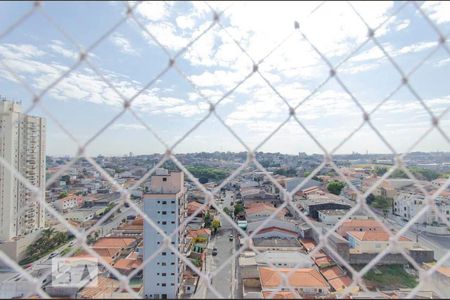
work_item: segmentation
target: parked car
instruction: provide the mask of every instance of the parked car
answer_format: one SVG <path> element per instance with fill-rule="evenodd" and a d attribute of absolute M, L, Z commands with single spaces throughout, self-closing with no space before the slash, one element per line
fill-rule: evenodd
<path fill-rule="evenodd" d="M 58 255 L 58 253 L 54 252 L 55 253 L 51 253 L 49 256 L 49 260 L 50 259 Z"/>
<path fill-rule="evenodd" d="M 234 238 L 232 233 L 231 235 L 230 233 L 229 237 L 229 241 L 233 241 Z"/>
<path fill-rule="evenodd" d="M 217 248 L 213 248 L 212 252 L 212 256 L 216 256 L 218 253 L 218 252 Z"/>

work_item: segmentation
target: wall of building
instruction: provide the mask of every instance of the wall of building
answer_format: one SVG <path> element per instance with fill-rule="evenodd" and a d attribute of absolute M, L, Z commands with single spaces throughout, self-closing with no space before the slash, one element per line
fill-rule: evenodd
<path fill-rule="evenodd" d="M 351 253 L 349 255 L 349 261 L 348 259 L 349 264 L 364 265 L 368 263 L 376 257 L 378 255 L 375 253 L 363 253 L 359 254 Z M 386 254 L 378 263 L 379 265 L 400 264 L 405 264 L 409 263 L 406 259 L 402 254 Z"/>
<path fill-rule="evenodd" d="M 0 102 L 0 156 L 13 168 L 17 170 L 33 185 L 38 188 L 43 196 L 45 196 L 45 136 L 46 124 L 45 119 L 37 117 L 24 115 L 19 104 L 4 100 Z M 0 240 L 9 240 L 18 236 L 23 236 L 45 226 L 45 217 L 43 205 L 42 205 L 32 197 L 30 190 L 21 183 L 4 167 L 0 165 Z"/>

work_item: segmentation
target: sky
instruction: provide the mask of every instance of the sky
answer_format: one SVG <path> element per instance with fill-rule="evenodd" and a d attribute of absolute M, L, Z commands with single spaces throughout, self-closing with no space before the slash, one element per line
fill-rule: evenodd
<path fill-rule="evenodd" d="M 188 132 L 188 136 L 173 149 L 175 153 L 222 151 L 246 151 L 242 141 L 251 149 L 267 152 L 296 153 L 323 153 L 321 147 L 336 153 L 391 153 L 388 142 L 396 152 L 412 151 L 450 151 L 450 144 L 436 128 L 415 146 L 416 142 L 431 126 L 431 116 L 419 99 L 437 116 L 450 106 L 450 39 L 443 45 L 439 45 L 439 35 L 413 3 L 393 2 L 329 2 L 158 2 L 128 3 L 133 9 L 133 18 L 126 18 L 127 4 L 120 2 L 45 2 L 20 24 L 4 35 L 5 30 L 33 8 L 33 2 L 0 2 L 0 96 L 22 102 L 24 111 L 47 118 L 47 154 L 52 155 L 75 155 L 79 144 L 83 145 L 109 124 L 105 130 L 88 144 L 86 150 L 89 155 L 113 155 L 162 153 L 166 147 L 147 129 L 151 129 L 170 147 Z M 417 2 L 422 10 L 444 35 L 450 35 L 450 2 Z M 383 102 L 369 118 L 383 140 L 367 123 L 350 138 L 346 138 L 363 123 L 363 110 L 369 112 Z M 443 132 L 450 136 L 450 111 L 439 120 Z M 117 117 L 123 109 L 123 97 L 127 99 L 133 98 L 131 110 Z M 402 76 L 398 69 L 405 74 L 413 73 L 407 78 L 412 90 L 401 84 Z M 214 113 L 196 127 L 209 113 L 209 102 L 217 103 Z M 77 64 L 81 48 L 87 50 L 87 60 Z M 296 107 L 297 120 L 289 118 L 289 106 Z M 368 26 L 375 29 L 375 41 L 367 38 Z M 38 105 L 33 106 L 33 96 L 45 91 Z M 176 65 L 160 75 L 174 56 Z M 329 78 L 331 68 L 327 62 L 336 68 L 336 76 Z M 219 23 L 214 23 L 213 10 L 220 14 Z M 64 79 L 52 84 L 65 73 Z M 258 72 L 252 72 L 256 62 Z"/>

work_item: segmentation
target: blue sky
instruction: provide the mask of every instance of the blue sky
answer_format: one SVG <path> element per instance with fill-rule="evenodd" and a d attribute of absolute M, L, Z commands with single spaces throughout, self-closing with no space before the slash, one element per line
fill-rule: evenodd
<path fill-rule="evenodd" d="M 301 30 L 334 66 L 366 40 L 367 28 L 347 3 L 324 3 L 314 13 L 309 14 L 320 3 L 246 3 L 210 2 L 210 6 L 219 11 L 227 8 L 221 19 L 221 26 L 215 25 L 176 60 L 176 65 L 194 85 L 196 89 L 172 68 L 131 103 L 133 111 L 169 145 L 173 144 L 208 113 L 208 103 L 197 94 L 196 88 L 214 103 L 251 72 L 253 63 L 232 40 L 237 40 L 255 61 L 262 59 L 287 37 L 284 43 L 269 55 L 259 67 L 261 73 L 291 106 L 295 106 L 328 77 L 329 68 L 294 27 L 294 21 L 299 21 Z M 125 3 L 107 2 L 45 2 L 26 21 L 0 40 L 0 93 L 10 99 L 21 100 L 25 110 L 31 106 L 32 95 L 3 65 L 8 66 L 37 94 L 77 62 L 80 45 L 85 50 L 124 17 L 126 9 Z M 425 57 L 430 56 L 408 80 L 433 113 L 438 114 L 450 106 L 450 56 L 438 42 L 438 36 L 412 3 L 408 3 L 376 31 L 376 38 L 404 72 L 408 72 Z M 167 66 L 169 58 L 162 48 L 132 19 L 128 19 L 90 51 L 88 60 L 124 97 L 132 97 Z M 84 62 L 44 95 L 42 106 L 83 144 L 122 110 L 122 99 Z M 254 74 L 216 107 L 217 113 L 251 148 L 255 147 L 288 117 L 288 107 L 258 74 Z M 298 118 L 326 149 L 332 150 L 362 122 L 362 112 L 333 77 L 297 109 Z M 146 2 L 138 5 L 134 12 L 136 18 L 164 47 L 173 56 L 212 23 L 212 9 L 202 2 Z M 369 41 L 337 69 L 338 78 L 368 112 L 375 107 L 401 83 L 401 76 L 373 41 Z M 430 116 L 411 92 L 403 85 L 370 119 L 396 151 L 406 151 L 430 126 Z M 130 152 L 137 154 L 162 152 L 164 148 L 130 112 L 126 112 L 87 148 L 89 154 L 120 155 Z M 215 117 L 212 116 L 175 148 L 175 152 L 224 151 L 241 151 L 246 150 Z M 259 150 L 286 153 L 321 153 L 320 149 L 295 120 L 290 120 Z M 78 148 L 39 105 L 29 113 L 46 117 L 48 123 L 47 152 L 51 155 L 74 155 Z M 336 153 L 362 152 L 385 153 L 390 151 L 369 126 L 365 126 L 339 149 Z M 401 7 L 403 3 L 377 2 L 373 3 L 355 3 L 354 7 L 371 27 L 375 28 Z M 444 34 L 450 34 L 450 7 L 448 3 L 433 2 L 420 5 Z M 0 33 L 32 7 L 32 2 L 0 2 Z M 434 129 L 414 150 L 429 151 L 450 151 L 450 144 Z M 443 132 L 450 133 L 450 111 L 440 121 Z M 45 13 L 69 36 L 69 40 L 46 18 Z"/>

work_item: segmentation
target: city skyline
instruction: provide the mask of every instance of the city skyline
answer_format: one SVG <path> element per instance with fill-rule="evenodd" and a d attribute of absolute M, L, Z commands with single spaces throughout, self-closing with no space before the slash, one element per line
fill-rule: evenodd
<path fill-rule="evenodd" d="M 296 3 L 277 6 L 271 3 L 260 4 L 249 22 L 246 16 L 255 9 L 247 3 L 210 3 L 218 11 L 226 9 L 220 19 L 225 31 L 216 25 L 177 58 L 176 65 L 201 91 L 214 102 L 231 89 L 252 70 L 252 62 L 235 43 L 235 38 L 256 62 L 271 53 L 257 68 L 291 106 L 296 106 L 329 75 L 329 68 L 294 28 L 294 21 L 298 21 L 303 32 L 334 66 L 365 41 L 368 30 L 349 5 L 328 3 Z M 389 19 L 376 33 L 376 37 L 402 70 L 407 73 L 426 57 L 425 63 L 408 79 L 417 93 L 434 114 L 442 113 L 450 103 L 450 93 L 444 79 L 449 75 L 449 58 L 443 47 L 436 49 L 439 37 L 411 4 L 402 8 L 402 3 L 383 2 L 362 6 L 355 2 L 354 7 L 373 28 Z M 11 69 L 37 93 L 77 62 L 79 49 L 50 24 L 43 14 L 38 11 L 11 33 L 3 37 L 0 54 L 0 79 L 3 97 L 22 101 L 25 110 L 32 105 L 32 96 L 5 67 Z M 82 145 L 119 113 L 122 106 L 120 98 L 86 63 L 82 63 L 43 96 L 42 104 Z M 132 20 L 127 20 L 90 52 L 89 61 L 125 97 L 131 97 L 167 66 L 169 56 Z M 209 106 L 173 67 L 134 101 L 132 107 L 138 116 L 171 146 L 209 112 Z M 258 74 L 254 74 L 214 109 L 227 125 L 253 150 L 288 117 L 288 107 Z M 333 77 L 313 96 L 297 109 L 297 117 L 329 152 L 363 122 L 361 111 L 341 85 Z M 212 12 L 205 3 L 157 3 L 147 2 L 137 6 L 134 14 L 141 24 L 156 37 L 172 56 L 212 23 Z M 338 69 L 339 78 L 366 111 L 370 111 L 392 92 L 401 81 L 401 76 L 373 41 L 369 41 Z M 430 116 L 417 99 L 404 85 L 370 117 L 373 124 L 397 152 L 405 152 L 431 125 Z M 66 4 L 55 3 L 41 3 L 43 11 L 85 49 L 118 21 L 126 10 L 125 4 L 111 2 Z M 85 149 L 89 155 L 120 155 L 131 151 L 137 155 L 166 150 L 130 112 L 126 112 Z M 212 115 L 174 149 L 175 153 L 226 151 L 241 152 L 246 148 Z M 323 153 L 315 142 L 292 118 L 260 150 L 266 152 L 299 153 Z M 337 153 L 365 152 L 390 153 L 389 149 L 371 128 L 366 124 L 339 149 Z M 46 117 L 48 123 L 48 155 L 74 155 L 79 148 L 38 105 L 29 114 Z M 421 8 L 444 30 L 449 30 L 448 3 L 424 3 Z M 450 151 L 450 143 L 434 129 L 413 151 Z M 33 4 L 29 2 L 19 3 L 5 2 L 0 4 L 2 20 L 9 24 Z M 450 122 L 448 112 L 439 123 L 444 132 L 449 132 Z M 94 33 L 88 30 L 99 19 L 103 21 Z M 279 48 L 274 47 L 290 36 Z M 74 21 L 83 17 L 83 24 Z M 399 10 L 395 17 L 388 17 Z"/>

